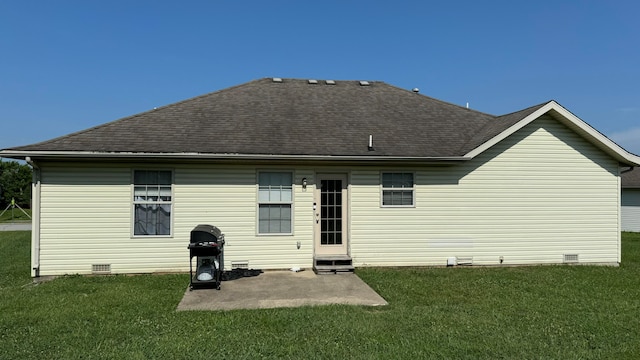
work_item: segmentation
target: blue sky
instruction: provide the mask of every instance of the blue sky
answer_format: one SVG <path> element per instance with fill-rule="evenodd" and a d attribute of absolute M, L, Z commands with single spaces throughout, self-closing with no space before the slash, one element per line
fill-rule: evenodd
<path fill-rule="evenodd" d="M 185 99 L 263 77 L 308 78 L 346 80 L 380 80 L 402 88 L 420 88 L 420 93 L 496 115 L 508 113 L 553 99 L 628 150 L 640 155 L 640 2 L 634 1 L 392 1 L 85 1 L 4 1 L 0 3 L 0 149 L 46 140 Z"/>

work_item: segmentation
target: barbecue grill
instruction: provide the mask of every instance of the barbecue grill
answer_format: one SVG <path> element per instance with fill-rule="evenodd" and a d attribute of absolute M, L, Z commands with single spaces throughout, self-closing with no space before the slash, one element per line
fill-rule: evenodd
<path fill-rule="evenodd" d="M 190 290 L 197 288 L 215 288 L 220 291 L 220 285 L 224 265 L 223 261 L 224 243 L 225 245 L 224 234 L 215 226 L 202 224 L 197 226 L 191 231 L 190 240 L 188 247 L 190 255 Z M 195 257 L 195 272 L 193 265 Z"/>

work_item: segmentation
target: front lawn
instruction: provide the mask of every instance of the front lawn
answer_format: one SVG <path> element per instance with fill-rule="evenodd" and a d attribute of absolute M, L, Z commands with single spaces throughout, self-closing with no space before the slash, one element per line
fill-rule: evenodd
<path fill-rule="evenodd" d="M 619 267 L 577 266 L 544 266 L 513 268 L 464 268 L 358 269 L 357 273 L 391 304 L 384 307 L 336 306 L 218 312 L 175 312 L 189 281 L 187 274 L 95 277 L 68 276 L 34 286 L 29 277 L 29 232 L 0 232 L 0 359 L 248 359 L 271 358 L 312 359 L 504 358 L 515 359 L 600 359 L 604 358 L 637 359 L 640 354 L 640 233 L 623 233 L 623 264 Z"/>

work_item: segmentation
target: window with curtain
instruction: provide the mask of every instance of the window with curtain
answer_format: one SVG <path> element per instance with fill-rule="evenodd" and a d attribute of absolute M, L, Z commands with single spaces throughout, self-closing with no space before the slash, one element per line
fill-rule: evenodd
<path fill-rule="evenodd" d="M 134 236 L 142 236 L 171 235 L 172 186 L 172 172 L 167 170 L 134 170 L 134 187 L 133 200 L 134 222 Z"/>
<path fill-rule="evenodd" d="M 407 172 L 382 172 L 382 206 L 410 207 L 414 206 L 414 174 Z"/>
<path fill-rule="evenodd" d="M 260 172 L 258 175 L 258 234 L 292 234 L 292 201 L 293 175 L 289 172 Z"/>

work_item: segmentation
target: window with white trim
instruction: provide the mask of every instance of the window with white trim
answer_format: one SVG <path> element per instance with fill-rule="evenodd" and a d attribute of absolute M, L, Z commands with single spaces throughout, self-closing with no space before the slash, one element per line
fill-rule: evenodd
<path fill-rule="evenodd" d="M 292 220 L 293 176 L 291 172 L 260 172 L 258 175 L 258 234 L 292 234 Z"/>
<path fill-rule="evenodd" d="M 382 172 L 382 206 L 409 207 L 414 206 L 414 174 L 410 172 Z"/>
<path fill-rule="evenodd" d="M 134 227 L 133 232 L 135 236 L 148 236 L 171 235 L 172 190 L 172 172 L 168 170 L 134 170 L 134 186 L 133 197 Z"/>

